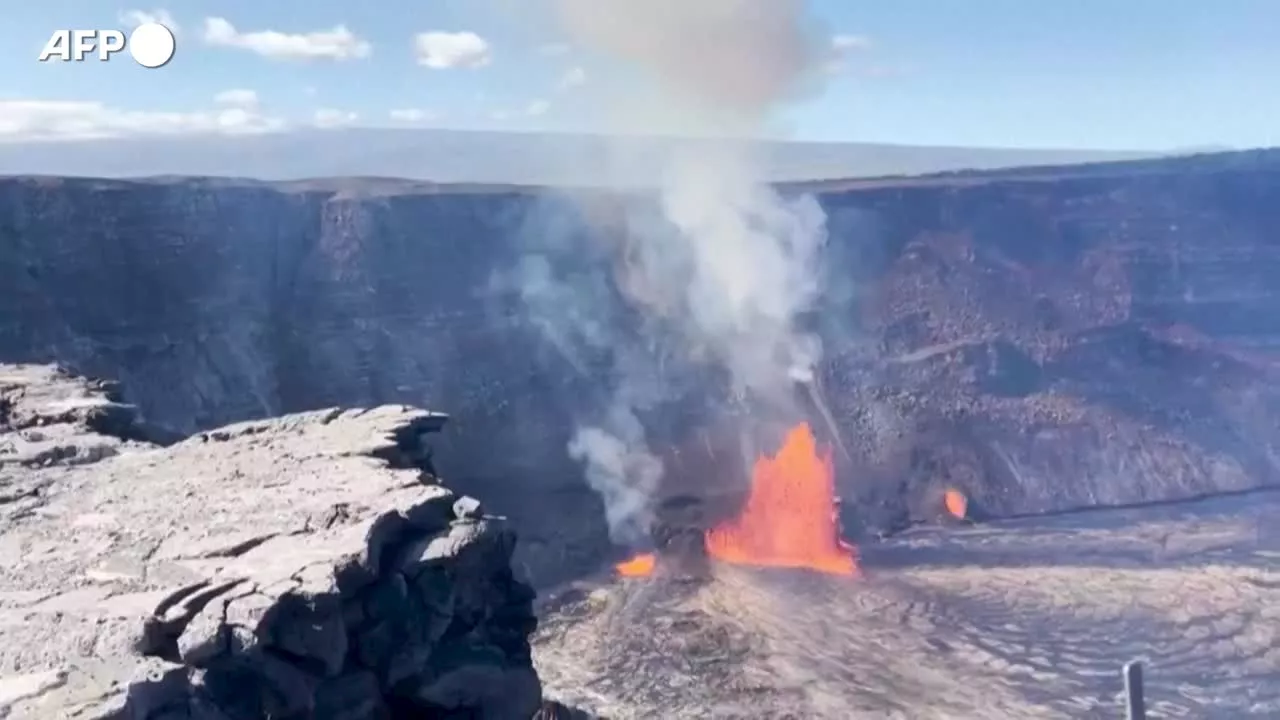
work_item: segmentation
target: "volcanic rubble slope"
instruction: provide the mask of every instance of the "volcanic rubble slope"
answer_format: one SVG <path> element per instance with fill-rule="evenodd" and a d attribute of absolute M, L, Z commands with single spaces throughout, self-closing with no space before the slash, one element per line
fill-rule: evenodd
<path fill-rule="evenodd" d="M 103 387 L 46 366 L 0 366 L 0 716 L 15 718 L 210 718 L 315 717 L 372 718 L 395 712 L 451 717 L 458 708 L 498 718 L 526 718 L 538 711 L 542 693 L 529 657 L 533 591 L 513 577 L 509 562 L 515 537 L 500 519 L 482 515 L 478 502 L 436 485 L 422 437 L 442 426 L 445 416 L 402 406 L 319 411 L 235 425 L 191 437 L 166 448 L 95 432 L 95 428 L 136 435 L 130 407 L 108 399 Z"/>
<path fill-rule="evenodd" d="M 1270 492 L 1143 508 L 1113 509 L 946 529 L 918 529 L 861 549 L 863 569 L 857 578 L 719 564 L 698 583 L 659 570 L 653 577 L 587 581 L 546 600 L 533 641 L 535 661 L 547 691 L 581 707 L 616 718 L 851 718 L 1113 718 L 1122 716 L 1120 666 L 1134 657 L 1147 658 L 1147 699 L 1152 718 L 1280 717 L 1280 533 L 1266 529 L 1280 509 L 1280 494 Z"/>

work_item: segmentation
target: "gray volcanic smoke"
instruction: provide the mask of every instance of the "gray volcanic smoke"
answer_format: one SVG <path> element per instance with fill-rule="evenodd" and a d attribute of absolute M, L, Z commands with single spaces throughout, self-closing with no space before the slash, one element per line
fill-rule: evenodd
<path fill-rule="evenodd" d="M 535 221 L 544 252 L 528 256 L 516 276 L 525 309 L 558 349 L 585 374 L 593 372 L 591 358 L 608 354 L 615 384 L 606 412 L 580 427 L 569 448 L 570 454 L 585 464 L 589 481 L 604 498 L 615 542 L 636 543 L 647 537 L 649 503 L 662 478 L 662 464 L 651 449 L 644 413 L 707 381 L 706 368 L 713 368 L 733 396 L 781 411 L 794 408 L 794 382 L 809 380 L 820 353 L 819 341 L 796 325 L 821 292 L 817 263 L 826 240 L 824 213 L 812 198 L 785 199 L 763 181 L 745 137 L 761 131 L 775 109 L 801 91 L 825 56 L 808 32 L 801 0 L 555 0 L 561 27 L 577 45 L 635 73 L 638 83 L 652 83 L 652 90 L 620 93 L 602 116 L 619 120 L 599 129 L 626 145 L 625 132 L 642 129 L 649 116 L 680 133 L 721 139 L 669 145 L 656 208 L 628 206 L 621 222 L 599 232 L 593 248 L 545 238 L 556 233 L 545 216 Z M 576 264 L 591 254 L 602 254 L 611 282 Z"/>
<path fill-rule="evenodd" d="M 641 3 L 630 0 L 557 0 L 560 22 L 570 36 L 586 48 L 596 50 L 644 70 L 665 87 L 704 105 L 704 109 L 737 113 L 745 123 L 758 122 L 780 102 L 793 96 L 824 56 L 805 29 L 804 0 L 698 0 L 651 0 Z"/>

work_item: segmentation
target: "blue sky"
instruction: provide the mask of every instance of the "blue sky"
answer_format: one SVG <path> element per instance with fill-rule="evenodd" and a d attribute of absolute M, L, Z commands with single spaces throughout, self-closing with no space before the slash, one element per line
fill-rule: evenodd
<path fill-rule="evenodd" d="M 592 57 L 556 46 L 565 40 L 541 10 L 543 0 L 205 0 L 170 0 L 141 5 L 90 0 L 10 2 L 0 32 L 0 136 L 88 130 L 107 132 L 202 130 L 256 123 L 261 126 L 423 124 L 456 128 L 572 130 L 587 126 L 589 87 L 603 78 Z M 821 90 L 779 111 L 791 136 L 801 139 L 1013 147 L 1156 149 L 1209 145 L 1264 146 L 1280 144 L 1280 1 L 1266 0 L 811 0 L 810 8 L 829 36 L 845 36 L 848 47 Z M 109 63 L 37 63 L 34 59 L 54 28 L 123 28 L 129 10 L 169 16 L 179 25 L 178 54 L 168 67 L 146 71 L 122 56 Z M 438 68 L 416 62 L 414 36 L 425 32 L 472 33 L 478 38 L 454 38 L 454 54 L 436 55 Z M 342 57 L 292 58 L 279 47 L 315 41 Z M 208 41 L 207 18 L 224 18 L 232 27 L 220 43 Z M 304 36 L 341 26 L 351 33 L 345 38 L 262 36 L 263 31 Z"/>

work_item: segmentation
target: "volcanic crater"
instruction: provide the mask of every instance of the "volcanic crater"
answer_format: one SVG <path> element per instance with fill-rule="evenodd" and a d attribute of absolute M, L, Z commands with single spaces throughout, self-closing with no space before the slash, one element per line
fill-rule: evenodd
<path fill-rule="evenodd" d="M 447 640 L 461 656 L 499 635 L 527 692 L 528 585 L 540 591 L 531 654 L 546 695 L 608 718 L 1115 718 L 1120 712 L 1120 663 L 1146 658 L 1148 705 L 1153 717 L 1218 718 L 1280 716 L 1280 535 L 1267 526 L 1280 508 L 1275 291 L 1280 199 L 1280 154 L 1259 152 L 1110 165 L 818 184 L 811 189 L 829 219 L 834 272 L 856 280 L 853 296 L 822 299 L 830 350 L 816 374 L 831 412 L 794 420 L 749 447 L 693 417 L 673 420 L 648 537 L 623 547 L 609 539 L 604 503 L 566 452 L 575 423 L 600 397 L 599 385 L 549 344 L 491 281 L 529 251 L 523 225 L 536 209 L 580 207 L 563 193 L 351 180 L 272 184 L 200 179 L 120 181 L 35 178 L 0 179 L 0 361 L 61 362 L 79 374 L 120 380 L 120 397 L 90 408 L 113 440 L 64 440 L 65 412 L 39 428 L 0 404 L 0 422 L 13 424 L 0 458 L 5 547 L 38 548 L 6 566 L 0 604 L 8 621 L 43 612 L 67 625 L 63 646 L 95 645 L 100 618 L 70 602 L 147 601 L 176 561 L 216 567 L 377 521 L 382 492 L 402 497 L 435 472 L 460 493 L 437 524 L 461 535 L 482 523 L 503 560 L 474 580 L 504 592 L 477 598 Z M 196 555 L 132 554 L 86 580 L 45 570 L 51 556 L 77 572 L 89 567 L 75 552 L 118 550 L 120 534 L 88 502 L 106 499 L 163 525 L 148 488 L 182 506 L 176 535 L 203 535 L 204 499 L 186 484 L 201 479 L 219 488 L 218 505 L 270 526 L 270 541 L 242 533 Z M 418 415 L 400 404 L 451 413 L 429 450 L 395 434 Z M 249 502 L 292 482 L 306 489 L 295 518 Z M 141 411 L 152 446 L 134 456 L 135 436 L 111 425 L 126 402 Z M 33 666 L 34 640 L 11 643 L 5 674 Z M 84 541 L 60 547 L 40 522 Z M 116 596 L 93 583 L 122 583 L 138 592 Z M 381 461 L 394 471 L 369 484 L 367 471 Z M 498 515 L 520 536 L 513 554 Z M 383 578 L 396 598 L 405 579 Z"/>

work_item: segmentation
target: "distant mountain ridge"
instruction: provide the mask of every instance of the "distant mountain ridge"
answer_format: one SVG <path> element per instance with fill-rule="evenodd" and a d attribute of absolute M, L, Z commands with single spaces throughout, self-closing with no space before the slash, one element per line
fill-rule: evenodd
<path fill-rule="evenodd" d="M 53 175 L 87 177 L 210 176 L 282 180 L 344 176 L 398 178 L 444 183 L 561 186 L 621 186 L 652 183 L 662 170 L 661 162 L 676 145 L 734 141 L 444 130 L 346 129 L 239 136 L 211 135 L 0 143 L 0 175 Z M 755 142 L 767 179 L 779 182 L 928 174 L 940 172 L 1130 160 L 1157 157 L 1163 153 L 1138 151 L 1040 150 L 918 146 L 862 143 L 787 142 L 770 140 Z"/>

